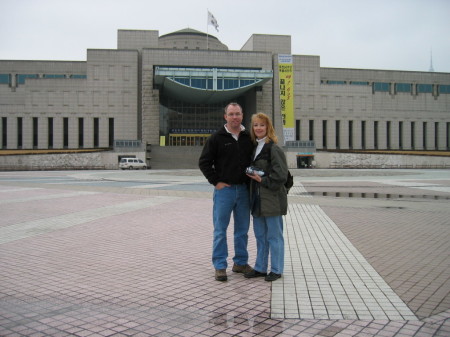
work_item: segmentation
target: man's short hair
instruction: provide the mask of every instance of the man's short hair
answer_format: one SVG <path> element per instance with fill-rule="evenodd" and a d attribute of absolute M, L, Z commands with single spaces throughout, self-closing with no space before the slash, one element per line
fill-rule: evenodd
<path fill-rule="evenodd" d="M 227 113 L 227 110 L 229 106 L 236 106 L 240 108 L 241 112 L 242 113 L 243 113 L 243 109 L 242 109 L 241 105 L 235 102 L 231 102 L 227 104 L 224 110 L 225 113 Z"/>

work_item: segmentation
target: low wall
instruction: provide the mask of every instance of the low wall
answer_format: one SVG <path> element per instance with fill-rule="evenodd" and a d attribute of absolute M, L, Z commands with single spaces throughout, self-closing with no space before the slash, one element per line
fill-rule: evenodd
<path fill-rule="evenodd" d="M 0 155 L 0 170 L 65 170 L 88 169 L 118 169 L 118 161 L 121 156 L 135 157 L 147 162 L 148 167 L 154 169 L 198 169 L 198 161 L 202 148 L 198 147 L 154 147 L 150 153 L 151 159 L 146 157 L 146 153 L 142 150 L 134 152 L 130 151 L 113 151 L 78 153 L 42 154 L 14 155 Z M 316 152 L 313 163 L 315 168 L 372 168 L 376 169 L 391 168 L 415 168 L 419 169 L 434 168 L 450 168 L 450 157 L 422 155 L 369 154 L 357 153 Z M 286 154 L 289 168 L 297 168 L 297 153 L 289 150 Z"/>
<path fill-rule="evenodd" d="M 314 159 L 313 163 L 315 168 L 359 168 L 363 169 L 368 168 L 380 169 L 387 168 L 393 169 L 394 168 L 415 168 L 419 169 L 434 168 L 450 168 L 450 157 L 425 155 L 411 155 L 389 154 L 375 154 L 353 153 L 327 152 L 318 152 L 314 154 Z M 293 168 L 297 168 L 297 156 L 296 152 L 287 152 L 288 167 Z"/>
<path fill-rule="evenodd" d="M 67 153 L 49 154 L 8 155 L 4 155 L 0 156 L 0 170 L 4 171 L 9 170 L 66 170 L 89 169 L 118 169 L 119 156 L 127 156 L 139 158 L 145 161 L 145 152 L 120 152 L 108 151 L 106 152 Z"/>

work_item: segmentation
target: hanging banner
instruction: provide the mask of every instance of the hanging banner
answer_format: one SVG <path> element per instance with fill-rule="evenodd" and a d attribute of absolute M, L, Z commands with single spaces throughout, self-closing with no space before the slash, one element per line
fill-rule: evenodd
<path fill-rule="evenodd" d="M 284 141 L 295 141 L 295 127 L 294 104 L 294 90 L 293 67 L 293 58 L 291 54 L 279 54 L 278 58 L 280 99 L 281 113 L 283 124 Z"/>

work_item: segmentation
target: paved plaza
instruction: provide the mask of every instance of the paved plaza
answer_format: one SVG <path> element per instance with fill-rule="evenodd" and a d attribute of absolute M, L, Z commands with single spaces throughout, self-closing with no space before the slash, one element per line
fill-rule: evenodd
<path fill-rule="evenodd" d="M 289 210 L 285 218 L 285 274 L 272 284 L 262 278 L 248 279 L 231 271 L 233 248 L 231 223 L 228 237 L 230 254 L 227 282 L 215 282 L 211 258 L 212 236 L 212 188 L 198 170 L 80 171 L 0 172 L 0 336 L 326 336 L 450 336 L 450 170 L 292 170 L 296 182 L 289 195 Z M 250 264 L 254 265 L 256 246 L 251 228 L 249 235 Z"/>

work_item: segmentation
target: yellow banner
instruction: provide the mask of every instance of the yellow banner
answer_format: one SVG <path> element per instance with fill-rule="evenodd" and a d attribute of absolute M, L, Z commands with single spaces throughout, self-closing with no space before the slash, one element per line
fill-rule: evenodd
<path fill-rule="evenodd" d="M 166 137 L 164 136 L 160 136 L 160 146 L 165 146 L 166 144 L 165 145 L 166 139 Z"/>
<path fill-rule="evenodd" d="M 291 141 L 295 140 L 295 125 L 294 102 L 294 89 L 293 66 L 293 60 L 292 55 L 288 54 L 280 54 L 278 57 L 279 82 L 280 96 L 281 113 L 283 124 L 283 132 L 285 141 Z"/>

